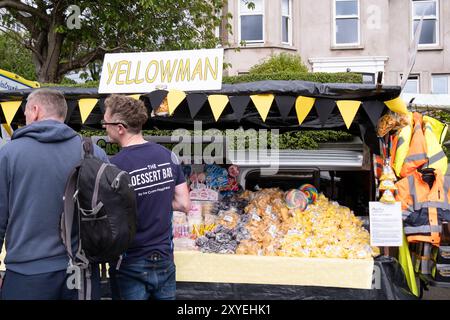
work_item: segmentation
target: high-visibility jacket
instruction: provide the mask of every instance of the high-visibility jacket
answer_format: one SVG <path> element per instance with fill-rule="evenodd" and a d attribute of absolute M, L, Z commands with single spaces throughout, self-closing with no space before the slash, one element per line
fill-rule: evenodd
<path fill-rule="evenodd" d="M 438 169 L 445 175 L 447 171 L 448 163 L 447 158 L 442 148 L 442 147 L 433 131 L 432 124 L 428 122 L 424 122 L 424 135 L 426 143 L 427 149 L 427 156 L 428 162 L 427 167 L 431 168 Z"/>
<path fill-rule="evenodd" d="M 424 124 L 428 124 L 430 125 L 435 136 L 439 144 L 442 145 L 444 142 L 448 129 L 448 125 L 434 118 L 427 116 L 423 116 L 423 122 Z"/>
<path fill-rule="evenodd" d="M 422 114 L 415 112 L 413 114 L 413 124 L 414 122 L 413 130 L 408 152 L 401 169 L 400 176 L 403 177 L 407 177 L 419 168 L 426 164 L 428 162 L 427 155 L 427 148 L 425 138 L 422 127 Z"/>
<path fill-rule="evenodd" d="M 431 243 L 436 246 L 439 246 L 440 240 L 440 234 L 442 230 L 442 221 L 450 221 L 450 206 L 449 202 L 450 196 L 450 177 L 443 175 L 438 168 L 434 171 L 435 179 L 431 190 L 427 182 L 422 180 L 422 174 L 417 171 L 407 177 L 402 179 L 396 183 L 397 189 L 396 200 L 401 202 L 404 227 L 404 231 L 409 242 L 426 242 Z"/>
<path fill-rule="evenodd" d="M 402 128 L 397 135 L 396 143 L 394 148 L 395 153 L 391 154 L 391 159 L 394 161 L 392 166 L 396 175 L 399 176 L 404 162 L 409 150 L 411 139 L 413 127 L 413 117 L 412 112 L 409 113 L 410 119 L 410 124 Z"/>

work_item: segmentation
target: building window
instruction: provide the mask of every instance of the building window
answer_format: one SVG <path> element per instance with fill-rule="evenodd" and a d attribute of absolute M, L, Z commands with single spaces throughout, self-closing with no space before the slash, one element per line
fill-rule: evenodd
<path fill-rule="evenodd" d="M 410 75 L 408 78 L 408 79 L 403 90 L 404 93 L 419 93 L 419 75 Z"/>
<path fill-rule="evenodd" d="M 334 0 L 335 28 L 335 45 L 358 45 L 360 42 L 360 15 L 359 0 Z"/>
<path fill-rule="evenodd" d="M 264 42 L 264 32 L 263 28 L 264 20 L 264 0 L 254 0 L 250 1 L 244 0 L 240 0 L 240 41 L 253 42 Z M 249 8 L 249 2 L 252 4 Z"/>
<path fill-rule="evenodd" d="M 435 94 L 449 94 L 449 83 L 450 83 L 449 79 L 450 75 L 446 74 L 447 75 L 432 75 L 432 93 Z"/>
<path fill-rule="evenodd" d="M 362 80 L 363 84 L 375 84 L 375 75 L 376 74 L 372 73 L 363 72 L 362 75 Z"/>
<path fill-rule="evenodd" d="M 292 44 L 292 36 L 291 32 L 292 28 L 292 0 L 282 0 L 282 43 Z"/>
<path fill-rule="evenodd" d="M 423 23 L 420 37 L 419 41 L 419 45 L 439 45 L 439 18 L 438 20 L 439 12 L 439 4 L 438 0 L 413 0 L 412 5 L 412 14 L 413 20 L 412 27 L 413 29 L 412 33 L 412 37 L 413 37 L 423 14 Z"/>

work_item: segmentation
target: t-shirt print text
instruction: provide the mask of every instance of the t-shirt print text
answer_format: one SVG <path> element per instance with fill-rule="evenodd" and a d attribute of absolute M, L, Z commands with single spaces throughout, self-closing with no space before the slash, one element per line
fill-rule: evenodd
<path fill-rule="evenodd" d="M 169 183 L 174 182 L 172 169 L 169 163 L 163 163 L 161 164 L 152 164 L 140 169 L 135 170 L 130 172 L 131 183 L 138 197 L 152 194 L 156 192 L 161 192 L 170 189 Z"/>

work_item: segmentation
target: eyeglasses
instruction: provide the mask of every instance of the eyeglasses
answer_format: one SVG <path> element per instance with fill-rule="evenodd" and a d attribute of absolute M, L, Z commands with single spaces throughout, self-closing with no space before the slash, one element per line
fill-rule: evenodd
<path fill-rule="evenodd" d="M 102 126 L 111 125 L 121 125 L 125 128 L 127 128 L 127 125 L 125 123 L 121 122 L 106 122 L 103 120 L 100 121 L 100 122 Z"/>

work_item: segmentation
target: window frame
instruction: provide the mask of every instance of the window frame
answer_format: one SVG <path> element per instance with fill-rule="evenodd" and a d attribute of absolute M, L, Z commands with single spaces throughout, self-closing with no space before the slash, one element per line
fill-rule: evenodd
<path fill-rule="evenodd" d="M 337 2 L 350 1 L 348 0 L 333 0 L 333 26 L 332 30 L 333 34 L 333 46 L 336 47 L 349 47 L 360 46 L 361 44 L 361 5 L 360 0 L 353 0 L 357 2 L 358 11 L 357 15 L 340 15 L 338 16 L 336 12 L 336 6 Z M 337 20 L 340 19 L 354 19 L 356 18 L 358 22 L 357 25 L 357 34 L 358 38 L 357 42 L 347 43 L 337 43 L 337 36 L 336 32 L 337 28 Z"/>
<path fill-rule="evenodd" d="M 239 16 L 238 22 L 239 44 L 240 45 L 243 40 L 247 44 L 261 44 L 265 43 L 265 0 L 261 0 L 262 2 L 262 8 L 261 12 L 254 12 L 254 10 L 251 11 L 253 12 L 242 14 L 241 9 L 241 0 L 239 0 L 238 3 L 238 18 Z M 241 26 L 242 28 L 241 17 L 244 16 L 250 16 L 252 15 L 262 15 L 262 39 L 260 40 L 244 40 L 242 38 L 242 33 Z"/>
<path fill-rule="evenodd" d="M 281 43 L 287 45 L 292 45 L 292 41 L 293 37 L 292 33 L 293 29 L 292 27 L 293 25 L 292 20 L 293 14 L 293 7 L 292 9 L 293 1 L 291 0 L 287 0 L 288 2 L 289 7 L 288 14 L 287 16 L 283 14 L 283 1 L 285 0 L 281 0 L 281 4 L 280 2 L 281 8 Z M 287 17 L 288 21 L 288 31 L 287 29 L 288 35 L 288 42 L 284 42 L 283 39 L 283 17 Z"/>
<path fill-rule="evenodd" d="M 416 86 L 417 92 L 412 93 L 408 92 L 404 92 L 406 93 L 415 94 L 420 94 L 420 74 L 410 74 L 408 77 L 408 78 L 407 82 L 406 81 L 405 86 L 406 88 L 406 83 L 412 78 L 416 78 L 417 82 Z M 401 83 L 403 75 L 400 75 L 400 83 Z M 412 80 L 414 79 L 411 79 Z"/>
<path fill-rule="evenodd" d="M 423 0 L 421 1 L 411 0 L 411 41 L 413 41 L 415 32 L 414 27 L 414 22 L 416 21 L 420 22 L 421 16 L 415 16 L 414 13 L 414 3 L 425 2 L 436 3 L 436 12 L 435 16 L 424 16 L 423 20 L 435 20 L 436 36 L 436 43 L 430 43 L 420 44 L 420 40 L 419 39 L 418 48 L 436 47 L 440 46 L 440 18 L 439 20 L 440 14 L 440 1 L 438 0 Z"/>

